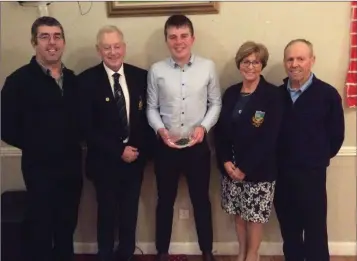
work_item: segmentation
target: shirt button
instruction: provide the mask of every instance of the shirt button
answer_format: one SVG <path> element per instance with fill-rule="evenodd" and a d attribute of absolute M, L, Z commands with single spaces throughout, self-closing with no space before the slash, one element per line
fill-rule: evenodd
<path fill-rule="evenodd" d="M 184 126 L 184 124 L 181 124 L 181 126 Z"/>
<path fill-rule="evenodd" d="M 184 114 L 184 112 L 181 113 Z"/>
<path fill-rule="evenodd" d="M 181 99 L 184 100 L 185 100 L 185 98 Z"/>

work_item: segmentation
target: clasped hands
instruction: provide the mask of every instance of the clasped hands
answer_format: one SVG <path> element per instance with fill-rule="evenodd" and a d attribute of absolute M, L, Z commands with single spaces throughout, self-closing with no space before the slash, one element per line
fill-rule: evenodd
<path fill-rule="evenodd" d="M 204 127 L 200 126 L 196 126 L 191 136 L 191 140 L 188 146 L 190 147 L 198 143 L 201 143 L 203 140 L 205 135 L 205 131 Z M 165 128 L 160 128 L 159 130 L 158 128 L 158 133 L 161 138 L 167 146 L 173 148 L 180 149 L 181 147 L 173 143 L 170 139 L 169 131 Z"/>
<path fill-rule="evenodd" d="M 244 180 L 245 176 L 245 174 L 230 161 L 224 163 L 224 167 L 229 176 L 234 180 L 236 180 L 240 181 Z"/>

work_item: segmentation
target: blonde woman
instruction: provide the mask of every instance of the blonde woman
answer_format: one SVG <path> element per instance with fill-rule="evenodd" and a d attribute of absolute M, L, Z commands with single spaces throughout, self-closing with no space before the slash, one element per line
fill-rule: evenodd
<path fill-rule="evenodd" d="M 215 131 L 215 138 L 218 164 L 222 174 L 222 207 L 224 211 L 235 216 L 236 222 L 236 228 L 239 244 L 239 253 L 237 261 L 257 261 L 259 257 L 258 252 L 263 232 L 263 224 L 268 222 L 271 212 L 277 171 L 276 160 L 276 144 L 282 113 L 281 101 L 277 87 L 267 82 L 261 74 L 262 70 L 266 67 L 269 55 L 267 48 L 263 45 L 249 41 L 245 43 L 239 48 L 235 59 L 238 70 L 242 76 L 243 81 L 228 88 L 224 94 L 222 102 L 222 110 Z"/>

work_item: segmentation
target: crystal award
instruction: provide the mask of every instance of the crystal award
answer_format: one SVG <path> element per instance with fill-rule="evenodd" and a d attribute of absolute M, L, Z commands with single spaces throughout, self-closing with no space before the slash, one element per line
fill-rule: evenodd
<path fill-rule="evenodd" d="M 182 126 L 181 126 L 177 128 L 171 128 L 169 131 L 170 142 L 177 146 L 181 148 L 185 148 L 185 147 L 189 146 L 192 141 L 192 139 L 193 129 Z"/>

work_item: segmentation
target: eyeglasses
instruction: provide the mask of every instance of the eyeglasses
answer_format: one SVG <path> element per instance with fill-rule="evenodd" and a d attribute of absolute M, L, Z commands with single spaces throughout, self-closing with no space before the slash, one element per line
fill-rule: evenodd
<path fill-rule="evenodd" d="M 261 62 L 259 61 L 254 61 L 244 60 L 246 61 L 242 61 L 241 64 L 243 66 L 248 68 L 251 64 L 254 68 L 255 68 L 259 66 L 260 64 L 261 66 Z"/>
<path fill-rule="evenodd" d="M 48 41 L 52 38 L 55 41 L 59 41 L 64 39 L 62 34 L 58 33 L 52 34 L 52 35 L 47 33 L 43 33 L 39 35 L 38 34 L 37 38 L 43 41 Z"/>

